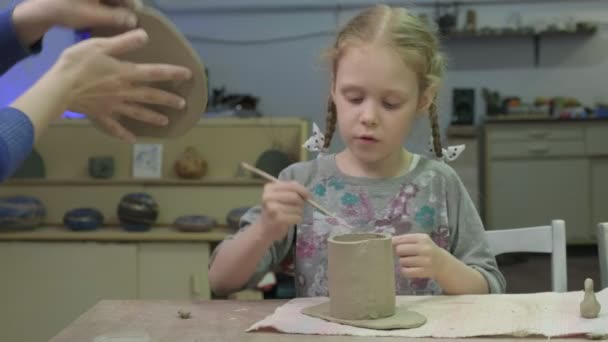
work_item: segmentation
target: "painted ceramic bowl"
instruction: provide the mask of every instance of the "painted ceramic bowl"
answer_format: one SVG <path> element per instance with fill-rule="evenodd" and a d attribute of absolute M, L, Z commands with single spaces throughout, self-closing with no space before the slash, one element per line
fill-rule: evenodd
<path fill-rule="evenodd" d="M 226 219 L 227 224 L 230 228 L 237 229 L 239 228 L 239 224 L 241 217 L 251 208 L 249 207 L 241 207 L 233 209 L 227 214 Z"/>
<path fill-rule="evenodd" d="M 89 231 L 94 230 L 98 228 L 103 224 L 104 218 L 102 213 L 98 210 L 94 208 L 76 208 L 66 212 L 63 218 L 64 225 L 71 230 L 76 231 Z"/>
<path fill-rule="evenodd" d="M 120 201 L 117 210 L 117 215 L 122 227 L 128 231 L 149 231 L 156 221 L 159 212 L 158 205 L 152 196 L 146 193 L 130 193 L 123 196 Z"/>
<path fill-rule="evenodd" d="M 188 232 L 205 232 L 210 230 L 217 225 L 217 221 L 209 216 L 199 215 L 188 215 L 178 217 L 174 222 L 174 227 L 178 230 Z"/>
<path fill-rule="evenodd" d="M 42 202 L 38 199 L 34 197 L 24 196 L 10 196 L 0 198 L 0 231 L 12 231 L 31 230 L 40 226 L 46 217 L 46 210 Z"/>

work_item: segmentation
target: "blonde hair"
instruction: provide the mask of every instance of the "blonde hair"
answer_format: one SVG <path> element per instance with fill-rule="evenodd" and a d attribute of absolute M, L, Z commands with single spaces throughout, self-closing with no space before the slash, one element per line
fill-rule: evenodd
<path fill-rule="evenodd" d="M 339 33 L 333 46 L 328 52 L 333 77 L 334 79 L 339 61 L 349 44 L 365 42 L 369 43 L 379 41 L 387 43 L 403 58 L 404 62 L 415 70 L 418 75 L 418 82 L 421 94 L 430 87 L 437 88 L 445 68 L 445 59 L 439 49 L 439 42 L 436 34 L 423 19 L 403 8 L 395 8 L 384 5 L 377 5 L 364 11 L 349 21 Z M 442 157 L 441 143 L 436 102 L 435 96 L 429 107 L 429 117 L 431 124 L 434 151 L 437 157 Z M 328 104 L 325 133 L 325 148 L 329 146 L 335 130 L 337 118 L 335 105 L 330 96 Z"/>

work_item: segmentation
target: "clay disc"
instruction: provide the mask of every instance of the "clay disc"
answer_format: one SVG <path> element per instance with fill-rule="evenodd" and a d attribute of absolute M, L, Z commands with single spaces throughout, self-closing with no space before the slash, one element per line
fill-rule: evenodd
<path fill-rule="evenodd" d="M 302 309 L 303 314 L 313 317 L 320 318 L 324 320 L 341 324 L 357 327 L 379 330 L 408 329 L 420 327 L 426 323 L 426 317 L 416 312 L 408 310 L 404 307 L 398 305 L 395 309 L 395 314 L 392 316 L 378 319 L 360 320 L 347 320 L 335 318 L 330 316 L 329 301 L 320 304 Z"/>
<path fill-rule="evenodd" d="M 169 124 L 165 126 L 154 126 L 123 116 L 118 118 L 123 126 L 137 136 L 144 137 L 175 137 L 183 135 L 197 123 L 206 109 L 208 98 L 208 90 L 207 79 L 204 65 L 196 52 L 188 41 L 170 21 L 161 13 L 148 6 L 136 11 L 138 18 L 138 26 L 147 32 L 149 39 L 146 45 L 137 50 L 117 56 L 117 58 L 138 63 L 161 63 L 172 64 L 187 67 L 192 71 L 192 78 L 188 81 L 177 84 L 170 82 L 155 82 L 149 85 L 181 96 L 187 101 L 185 109 L 174 109 L 169 107 L 156 105 L 144 105 L 147 107 L 166 116 L 169 120 Z M 91 37 L 104 37 L 111 36 L 121 33 L 121 31 L 102 29 L 91 30 Z"/>

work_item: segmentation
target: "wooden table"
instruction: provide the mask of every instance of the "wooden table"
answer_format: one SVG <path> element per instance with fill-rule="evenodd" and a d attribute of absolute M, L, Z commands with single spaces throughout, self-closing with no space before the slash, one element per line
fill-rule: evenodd
<path fill-rule="evenodd" d="M 312 341 L 316 342 L 333 341 L 367 341 L 371 340 L 394 341 L 394 338 L 374 338 L 343 336 L 292 335 L 270 332 L 245 332 L 252 324 L 270 314 L 286 301 L 230 301 L 216 300 L 195 303 L 172 301 L 102 301 L 81 316 L 51 340 L 51 342 L 72 342 L 93 341 L 100 336 L 120 336 L 147 335 L 151 342 L 169 341 L 173 342 L 250 341 Z M 475 338 L 474 341 L 546 341 L 546 338 L 508 338 Z M 191 319 L 180 319 L 176 313 L 180 310 L 190 311 Z M 419 338 L 412 341 L 440 341 L 439 339 Z M 573 341 L 576 339 L 563 339 L 563 341 Z"/>

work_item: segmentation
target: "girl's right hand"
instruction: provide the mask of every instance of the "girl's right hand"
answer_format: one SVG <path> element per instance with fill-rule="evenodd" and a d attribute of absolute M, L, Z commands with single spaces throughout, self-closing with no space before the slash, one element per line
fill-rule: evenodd
<path fill-rule="evenodd" d="M 260 219 L 260 226 L 263 231 L 264 237 L 271 239 L 274 241 L 284 239 L 290 227 L 301 222 L 303 217 L 303 209 L 305 204 L 305 200 L 311 197 L 310 193 L 305 187 L 298 183 L 293 181 L 288 182 L 284 181 L 266 183 L 262 196 L 262 211 Z"/>

